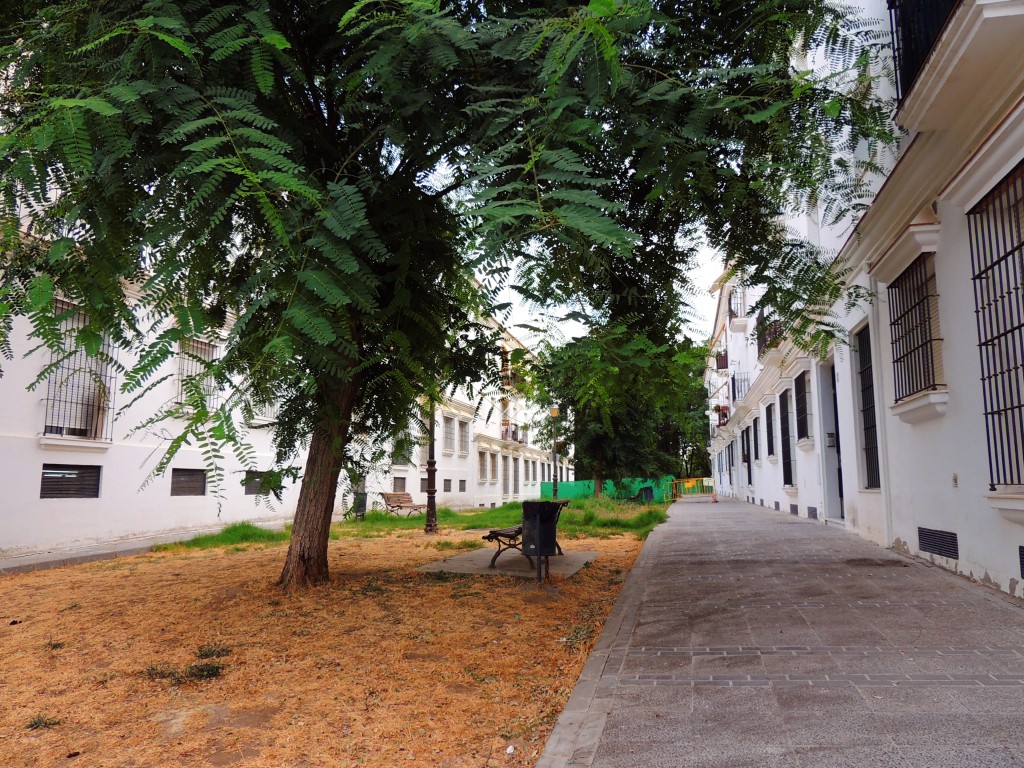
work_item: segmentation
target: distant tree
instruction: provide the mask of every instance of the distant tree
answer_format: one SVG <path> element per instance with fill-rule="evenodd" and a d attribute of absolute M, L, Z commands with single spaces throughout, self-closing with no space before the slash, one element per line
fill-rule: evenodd
<path fill-rule="evenodd" d="M 662 259 L 668 272 L 680 269 L 679 238 L 700 227 L 752 274 L 785 280 L 802 273 L 775 226 L 777 212 L 794 199 L 849 201 L 862 168 L 837 164 L 837 151 L 885 139 L 884 107 L 872 96 L 870 42 L 827 0 L 692 2 L 452 2 L 429 0 L 238 0 L 25 0 L 5 5 L 0 94 L 0 348 L 9 352 L 10 318 L 27 314 L 39 339 L 59 355 L 77 347 L 101 355 L 104 336 L 124 351 L 122 388 L 132 399 L 150 392 L 183 342 L 218 334 L 225 352 L 186 383 L 186 403 L 166 406 L 153 420 L 178 431 L 157 471 L 186 443 L 199 445 L 215 467 L 226 444 L 250 462 L 235 416 L 278 401 L 276 483 L 303 447 L 308 449 L 290 547 L 280 582 L 286 589 L 327 580 L 328 530 L 340 471 L 350 462 L 350 440 L 385 441 L 404 429 L 416 398 L 495 370 L 493 338 L 474 319 L 488 308 L 472 281 L 473 270 L 491 277 L 525 263 L 524 290 L 554 301 L 603 291 L 635 300 L 644 282 L 622 289 L 612 278 L 626 270 L 638 275 Z M 794 70 L 793 55 L 810 46 L 829 52 L 834 71 L 819 74 Z M 90 318 L 69 342 L 60 335 L 61 295 Z M 206 404 L 203 382 L 214 380 L 228 393 L 216 410 Z"/>

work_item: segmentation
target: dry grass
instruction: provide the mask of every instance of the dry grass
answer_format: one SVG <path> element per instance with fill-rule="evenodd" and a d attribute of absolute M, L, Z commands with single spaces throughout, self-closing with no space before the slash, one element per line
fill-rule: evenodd
<path fill-rule="evenodd" d="M 348 539 L 331 542 L 332 584 L 288 597 L 272 586 L 284 559 L 283 545 L 162 553 L 0 578 L 0 766 L 242 766 L 284 768 L 331 766 L 418 766 L 433 768 L 533 766 L 641 545 L 631 537 L 571 540 L 568 548 L 602 552 L 592 566 L 544 591 L 514 578 L 417 573 L 414 566 L 443 557 L 434 539 L 408 533 L 379 539 Z M 479 534 L 449 532 L 440 540 L 469 541 Z M 210 674 L 200 657 L 215 658 L 220 674 Z"/>

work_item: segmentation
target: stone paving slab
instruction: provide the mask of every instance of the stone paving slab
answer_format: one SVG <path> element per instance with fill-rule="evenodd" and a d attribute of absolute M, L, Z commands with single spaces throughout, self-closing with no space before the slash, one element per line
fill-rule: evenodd
<path fill-rule="evenodd" d="M 1024 767 L 1024 603 L 920 562 L 896 555 L 837 528 L 738 502 L 706 503 L 683 501 L 671 507 L 669 522 L 655 529 L 645 545 L 536 768 L 647 768 L 693 766 L 732 768 L 739 766 L 946 768 Z"/>

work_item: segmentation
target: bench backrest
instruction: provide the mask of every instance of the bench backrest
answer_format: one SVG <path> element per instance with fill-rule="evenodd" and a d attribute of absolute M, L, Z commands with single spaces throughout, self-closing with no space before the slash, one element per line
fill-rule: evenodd
<path fill-rule="evenodd" d="M 392 492 L 390 493 L 383 493 L 381 494 L 386 504 L 390 506 L 412 506 L 414 503 L 410 493 L 406 492 Z"/>

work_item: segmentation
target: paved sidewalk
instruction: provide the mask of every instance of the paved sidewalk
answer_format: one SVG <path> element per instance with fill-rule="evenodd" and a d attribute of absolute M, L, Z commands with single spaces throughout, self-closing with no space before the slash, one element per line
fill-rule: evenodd
<path fill-rule="evenodd" d="M 711 503 L 696 500 L 674 504 L 669 519 L 647 541 L 537 767 L 588 766 L 595 768 L 774 767 L 973 768 L 1024 766 L 1024 609 L 1019 603 L 924 563 L 903 558 L 837 528 L 738 502 Z"/>

